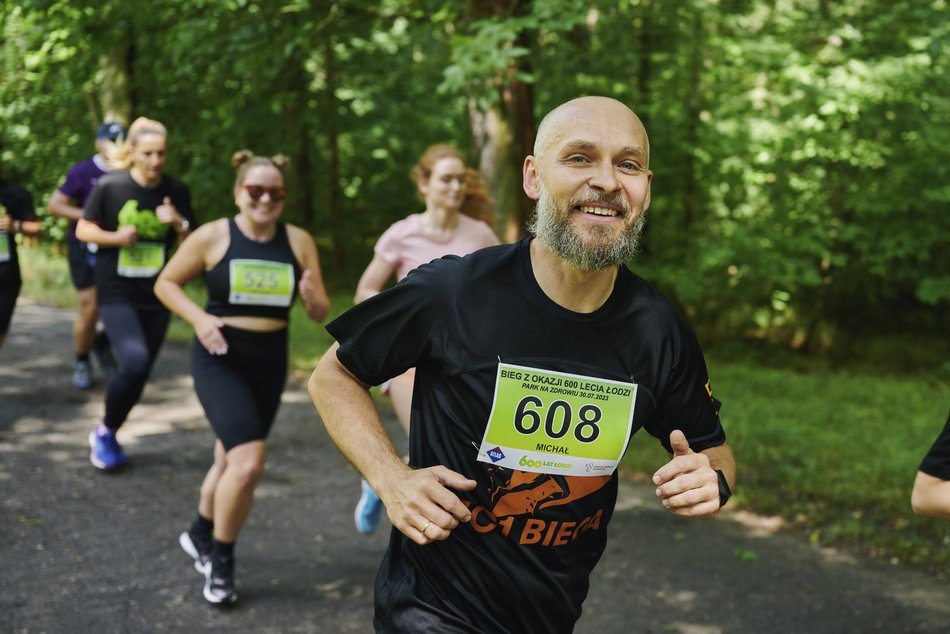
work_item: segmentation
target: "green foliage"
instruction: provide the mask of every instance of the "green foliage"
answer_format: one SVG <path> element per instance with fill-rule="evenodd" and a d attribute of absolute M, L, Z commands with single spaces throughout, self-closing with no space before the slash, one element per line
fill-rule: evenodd
<path fill-rule="evenodd" d="M 60 249 L 45 247 L 18 247 L 18 257 L 23 278 L 23 295 L 35 300 L 62 307 L 73 306 L 76 301 L 76 295 L 71 282 L 65 249 Z"/>
<path fill-rule="evenodd" d="M 528 83 L 535 83 L 536 75 L 518 69 L 518 60 L 536 52 L 522 44 L 526 34 L 556 33 L 570 31 L 585 20 L 587 3 L 582 0 L 535 0 L 531 2 L 511 2 L 504 12 L 474 20 L 465 31 L 457 33 L 452 39 L 452 63 L 445 68 L 443 81 L 438 88 L 441 92 L 465 94 L 471 97 L 481 110 L 488 110 L 500 99 L 501 91 L 513 79 Z"/>
<path fill-rule="evenodd" d="M 938 277 L 927 277 L 921 280 L 917 289 L 917 297 L 924 303 L 933 305 L 950 300 L 950 276 L 946 275 Z"/>
<path fill-rule="evenodd" d="M 731 38 L 718 42 L 741 74 L 725 74 L 713 84 L 726 96 L 706 112 L 712 138 L 704 147 L 737 148 L 742 152 L 726 153 L 719 166 L 711 156 L 706 167 L 719 185 L 711 190 L 709 232 L 715 247 L 704 250 L 699 267 L 730 286 L 729 299 L 750 305 L 746 326 L 764 330 L 787 322 L 802 328 L 819 319 L 853 330 L 867 326 L 869 313 L 890 303 L 916 306 L 915 294 L 924 270 L 947 270 L 946 239 L 950 229 L 945 192 L 948 131 L 930 125 L 935 111 L 947 112 L 946 93 L 937 88 L 946 57 L 938 45 L 945 23 L 903 21 L 910 4 L 898 2 L 891 15 L 864 15 L 852 5 L 841 8 L 842 16 L 822 15 L 816 6 L 797 2 L 798 11 L 789 12 L 758 7 L 756 14 L 724 19 L 721 26 L 745 39 Z M 708 297 L 684 297 L 714 311 L 723 309 Z M 818 32 L 800 28 L 804 19 L 813 20 Z M 895 47 L 894 29 L 899 30 L 907 44 Z M 778 306 L 774 300 L 778 291 L 786 297 Z M 706 294 L 698 284 L 689 290 Z M 837 18 L 852 20 L 842 27 Z"/>
<path fill-rule="evenodd" d="M 655 0 L 526 0 L 498 3 L 433 0 L 337 1 L 173 0 L 140 12 L 132 3 L 72 1 L 3 3 L 0 104 L 3 171 L 28 185 L 41 207 L 70 164 L 90 154 L 102 80 L 101 56 L 127 43 L 134 110 L 169 125 L 169 171 L 189 183 L 201 221 L 232 213 L 228 159 L 237 148 L 290 156 L 288 219 L 311 229 L 323 251 L 330 286 L 348 289 L 369 259 L 375 238 L 392 222 L 419 208 L 408 172 L 424 146 L 446 140 L 474 152 L 469 113 L 495 105 L 513 80 L 530 84 L 536 117 L 577 94 L 607 94 L 631 104 L 645 122 L 651 137 L 654 196 L 643 255 L 637 264 L 710 333 L 765 337 L 814 350 L 851 334 L 910 328 L 938 329 L 950 316 L 950 173 L 950 129 L 940 124 L 950 112 L 945 84 L 948 35 L 945 0 L 892 2 L 873 7 L 864 2 L 825 3 L 808 0 L 662 3 Z M 61 240 L 63 223 L 48 222 L 49 238 Z"/>
<path fill-rule="evenodd" d="M 71 4 L 57 3 L 49 9 L 49 20 L 35 3 L 1 3 L 3 15 L 0 37 L 0 122 L 0 176 L 24 183 L 35 197 L 52 189 L 66 171 L 50 170 L 50 166 L 66 166 L 92 152 L 95 124 L 86 113 L 86 94 L 91 85 L 97 59 L 84 53 L 90 46 L 89 34 L 68 26 L 72 20 L 81 20 L 81 9 Z"/>

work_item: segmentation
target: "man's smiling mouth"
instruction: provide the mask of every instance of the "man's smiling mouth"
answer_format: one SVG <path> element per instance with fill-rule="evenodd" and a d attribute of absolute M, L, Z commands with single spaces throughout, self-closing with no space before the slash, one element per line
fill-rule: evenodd
<path fill-rule="evenodd" d="M 616 217 L 618 214 L 617 210 L 603 207 L 596 206 L 582 205 L 579 209 L 584 213 L 602 216 Z"/>

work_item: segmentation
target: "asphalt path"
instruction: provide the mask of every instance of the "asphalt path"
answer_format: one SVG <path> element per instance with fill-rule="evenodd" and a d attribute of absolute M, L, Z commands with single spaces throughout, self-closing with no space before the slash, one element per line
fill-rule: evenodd
<path fill-rule="evenodd" d="M 101 473 L 89 465 L 87 437 L 102 410 L 102 381 L 89 393 L 71 388 L 71 312 L 21 300 L 0 357 L 0 633 L 84 633 L 203 632 L 306 633 L 372 631 L 372 582 L 387 540 L 388 524 L 367 538 L 353 529 L 352 512 L 359 490 L 358 477 L 330 442 L 299 380 L 291 380 L 269 443 L 268 466 L 236 551 L 239 603 L 227 610 L 210 607 L 201 597 L 202 580 L 176 542 L 194 514 L 198 486 L 210 462 L 213 439 L 191 387 L 186 345 L 166 343 L 143 397 L 118 435 L 133 462 L 119 474 Z M 665 633 L 694 634 L 828 633 L 945 634 L 950 630 L 950 582 L 900 565 L 821 548 L 781 528 L 781 521 L 731 509 L 710 520 L 683 520 L 659 507 L 648 484 L 626 473 L 610 531 L 609 546 L 594 575 L 577 634 Z M 383 402 L 384 417 L 395 438 L 404 445 L 391 412 Z"/>

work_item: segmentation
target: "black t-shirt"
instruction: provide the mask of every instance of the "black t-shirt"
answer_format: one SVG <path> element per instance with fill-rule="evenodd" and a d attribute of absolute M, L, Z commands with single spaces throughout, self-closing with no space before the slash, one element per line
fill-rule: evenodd
<path fill-rule="evenodd" d="M 937 478 L 945 480 L 950 480 L 950 415 L 942 431 L 923 460 L 919 468 L 920 471 Z"/>
<path fill-rule="evenodd" d="M 20 221 L 37 220 L 31 195 L 22 187 L 15 183 L 7 181 L 0 181 L 0 203 L 14 221 Z M 18 284 L 21 278 L 15 239 L 15 233 L 11 230 L 3 235 L 4 244 L 0 246 L 0 282 Z"/>
<path fill-rule="evenodd" d="M 542 292 L 531 269 L 528 239 L 516 244 L 484 249 L 464 257 L 449 256 L 420 267 L 393 288 L 354 307 L 326 327 L 339 343 L 339 361 L 364 383 L 375 385 L 412 367 L 417 367 L 411 414 L 410 465 L 417 467 L 443 465 L 478 482 L 476 489 L 458 495 L 472 511 L 472 521 L 454 530 L 448 540 L 419 547 L 394 529 L 376 583 L 376 626 L 378 631 L 551 633 L 572 631 L 589 588 L 589 574 L 603 552 L 617 493 L 617 474 L 588 477 L 556 475 L 506 468 L 476 460 L 492 407 L 499 362 L 637 384 L 632 430 L 644 427 L 669 450 L 669 432 L 681 428 L 696 451 L 725 443 L 700 346 L 686 323 L 654 287 L 622 266 L 608 302 L 591 314 L 579 314 L 557 305 Z M 628 425 L 629 416 L 612 424 Z"/>
<path fill-rule="evenodd" d="M 154 294 L 153 287 L 159 272 L 166 262 L 177 235 L 171 225 L 160 225 L 159 233 L 147 235 L 140 231 L 136 245 L 131 248 L 100 247 L 96 258 L 95 277 L 98 304 L 128 304 L 141 309 L 165 309 Z M 195 222 L 188 187 L 169 176 L 163 176 L 161 183 L 153 188 L 146 188 L 136 183 L 128 171 L 107 174 L 100 178 L 85 204 L 84 218 L 95 223 L 104 230 L 115 231 L 119 226 L 119 212 L 129 205 L 137 214 L 149 214 L 154 218 L 156 208 L 168 196 L 179 213 L 191 223 Z"/>

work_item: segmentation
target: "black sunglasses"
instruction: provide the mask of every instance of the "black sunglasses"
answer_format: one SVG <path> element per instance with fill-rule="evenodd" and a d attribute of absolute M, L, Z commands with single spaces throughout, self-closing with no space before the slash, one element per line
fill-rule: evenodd
<path fill-rule="evenodd" d="M 254 185 L 244 184 L 242 186 L 249 195 L 252 200 L 258 201 L 263 197 L 265 193 L 269 195 L 271 201 L 276 202 L 283 201 L 286 197 L 286 189 L 283 187 L 268 187 L 260 185 Z"/>

